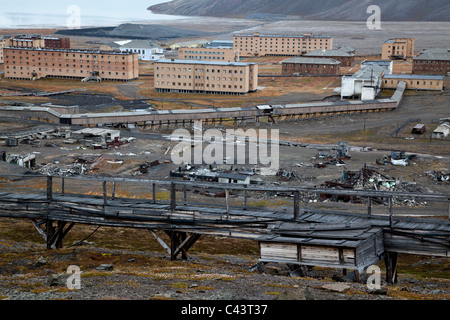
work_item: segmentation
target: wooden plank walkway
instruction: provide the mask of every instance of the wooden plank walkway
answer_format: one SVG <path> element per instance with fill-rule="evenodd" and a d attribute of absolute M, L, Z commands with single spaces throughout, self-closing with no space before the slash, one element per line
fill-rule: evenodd
<path fill-rule="evenodd" d="M 119 198 L 110 195 L 96 196 L 80 194 L 53 193 L 53 178 L 48 177 L 47 192 L 24 194 L 9 192 L 0 192 L 0 217 L 30 219 L 47 242 L 48 248 L 60 247 L 64 237 L 75 223 L 103 226 L 148 229 L 168 251 L 174 260 L 180 253 L 187 258 L 187 251 L 201 235 L 210 235 L 254 240 L 259 243 L 260 253 L 259 263 L 275 262 L 296 265 L 322 266 L 345 269 L 354 269 L 360 272 L 388 256 L 391 270 L 395 270 L 396 254 L 403 253 L 450 257 L 450 220 L 375 215 L 366 213 L 352 213 L 327 210 L 314 210 L 299 207 L 298 198 L 294 197 L 294 206 L 290 212 L 265 209 L 253 206 L 230 206 L 226 197 L 226 205 L 216 205 L 209 203 L 195 203 L 187 201 L 176 202 L 176 186 L 220 188 L 262 192 L 281 191 L 278 187 L 249 187 L 199 183 L 173 183 L 150 181 L 170 189 L 170 201 L 161 201 L 154 199 L 141 199 Z M 375 198 L 401 196 L 393 193 L 349 190 L 288 189 L 287 192 L 309 192 L 358 195 Z M 417 197 L 443 202 L 449 199 L 449 195 L 434 195 L 418 194 Z M 167 245 L 155 233 L 159 229 L 170 235 L 171 244 Z M 412 194 L 400 194 L 405 197 L 412 197 Z"/>

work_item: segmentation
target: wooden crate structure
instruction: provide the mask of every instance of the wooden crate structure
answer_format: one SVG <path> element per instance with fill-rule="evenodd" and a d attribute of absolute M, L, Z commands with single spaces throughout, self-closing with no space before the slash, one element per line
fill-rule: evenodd
<path fill-rule="evenodd" d="M 384 251 L 383 238 L 383 232 L 381 228 L 373 227 L 367 224 L 337 224 L 283 223 L 276 226 L 272 229 L 272 236 L 259 240 L 260 258 L 260 262 L 269 262 L 284 263 L 296 265 L 319 266 L 324 267 L 348 269 L 354 269 L 361 273 L 369 266 L 377 263 L 383 256 Z"/>

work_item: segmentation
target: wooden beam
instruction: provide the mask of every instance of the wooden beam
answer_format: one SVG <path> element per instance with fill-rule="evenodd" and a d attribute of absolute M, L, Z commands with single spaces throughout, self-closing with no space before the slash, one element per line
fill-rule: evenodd
<path fill-rule="evenodd" d="M 175 210 L 176 208 L 176 187 L 175 183 L 172 182 L 170 186 L 170 208 L 171 210 Z"/>
<path fill-rule="evenodd" d="M 396 252 L 386 252 L 385 260 L 386 270 L 386 282 L 392 284 L 397 283 L 397 269 L 398 253 Z"/>
<path fill-rule="evenodd" d="M 148 229 L 148 232 L 153 235 L 153 236 L 163 248 L 167 251 L 169 255 L 171 255 L 171 251 L 169 246 L 165 243 L 163 239 L 158 236 L 153 230 Z"/>
<path fill-rule="evenodd" d="M 53 197 L 53 180 L 52 176 L 47 176 L 47 200 L 51 201 Z"/>

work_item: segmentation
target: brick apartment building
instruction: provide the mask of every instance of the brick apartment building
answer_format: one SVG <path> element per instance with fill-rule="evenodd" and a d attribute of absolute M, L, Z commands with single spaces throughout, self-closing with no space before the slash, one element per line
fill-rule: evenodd
<path fill-rule="evenodd" d="M 44 39 L 44 46 L 45 48 L 56 49 L 70 49 L 71 47 L 70 37 L 66 37 L 58 38 L 60 37 L 43 36 L 42 39 Z"/>
<path fill-rule="evenodd" d="M 239 61 L 239 52 L 232 48 L 218 48 L 220 47 L 212 48 L 189 48 L 183 47 L 178 49 L 178 59 L 187 60 L 202 60 L 219 61 L 232 62 Z"/>
<path fill-rule="evenodd" d="M 328 50 L 333 48 L 333 38 L 324 36 L 313 36 L 312 34 L 294 35 L 267 35 L 256 33 L 251 35 L 247 34 L 235 34 L 233 37 L 233 46 L 239 53 L 241 57 L 261 56 L 270 55 L 278 55 L 295 56 L 307 53 L 314 50 L 321 49 L 326 49 Z"/>
<path fill-rule="evenodd" d="M 218 62 L 194 60 L 162 59 L 155 62 L 154 73 L 154 87 L 157 92 L 203 93 L 222 94 L 245 94 L 256 91 L 258 86 L 258 65 L 254 63 L 228 62 Z"/>
<path fill-rule="evenodd" d="M 333 59 L 323 58 L 294 57 L 286 60 L 282 61 L 282 75 L 288 76 L 297 75 L 304 75 L 327 76 L 336 76 L 340 74 L 340 68 L 341 62 Z"/>
<path fill-rule="evenodd" d="M 413 74 L 432 74 L 445 75 L 450 74 L 450 48 L 437 48 L 435 49 L 430 49 L 422 51 L 419 55 L 413 58 Z"/>
<path fill-rule="evenodd" d="M 353 53 L 337 49 L 338 50 L 328 49 L 318 49 L 320 50 L 315 50 L 310 52 L 303 55 L 304 57 L 315 58 L 324 58 L 333 59 L 341 62 L 341 66 L 346 67 L 350 67 L 354 65 L 355 59 L 355 54 Z"/>
<path fill-rule="evenodd" d="M 388 75 L 384 75 L 382 83 L 382 87 L 385 89 L 395 89 L 400 81 L 404 81 L 406 84 L 406 89 L 415 90 L 437 90 L 442 91 L 444 88 L 444 76 L 426 75 L 397 74 L 390 74 Z"/>
<path fill-rule="evenodd" d="M 76 78 L 83 79 L 92 75 L 98 76 L 103 80 L 109 80 L 128 81 L 138 78 L 138 55 L 133 53 L 109 52 L 68 49 L 22 48 L 4 48 L 4 70 L 6 79 L 39 79 L 47 77 Z"/>
<path fill-rule="evenodd" d="M 397 57 L 404 58 L 413 57 L 414 53 L 415 39 L 411 38 L 393 38 L 395 39 L 390 39 L 384 42 L 382 46 L 382 60 L 388 60 Z"/>

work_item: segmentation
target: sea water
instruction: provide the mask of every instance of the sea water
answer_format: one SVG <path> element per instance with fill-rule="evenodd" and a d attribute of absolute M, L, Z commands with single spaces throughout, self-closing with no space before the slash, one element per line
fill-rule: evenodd
<path fill-rule="evenodd" d="M 168 0 L 65 0 L 16 0 L 12 1 L 8 0 L 0 0 L 0 29 L 17 28 L 37 28 L 56 27 L 60 28 L 64 27 L 72 29 L 82 27 L 114 26 L 128 22 L 143 23 L 158 20 L 178 19 L 186 17 L 167 15 L 155 14 L 146 9 L 153 5 L 160 3 L 168 2 Z"/>

